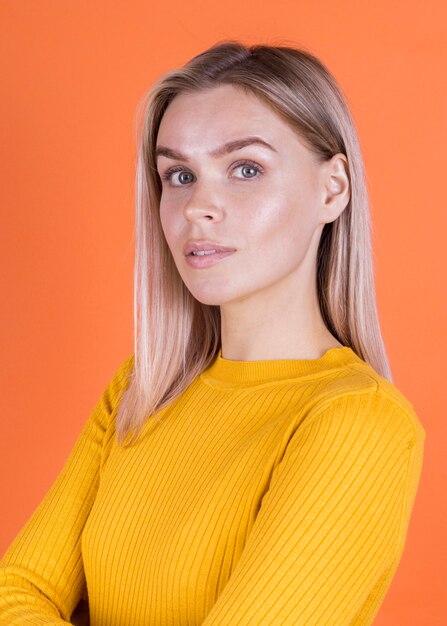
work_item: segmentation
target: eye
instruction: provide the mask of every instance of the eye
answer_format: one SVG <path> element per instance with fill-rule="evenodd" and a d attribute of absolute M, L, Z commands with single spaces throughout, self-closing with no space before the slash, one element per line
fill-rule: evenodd
<path fill-rule="evenodd" d="M 256 178 L 260 177 L 252 174 L 254 172 L 258 174 L 262 174 L 263 172 L 262 168 L 256 163 L 252 161 L 245 160 L 235 165 L 234 169 L 242 168 L 242 171 L 246 170 L 246 172 L 251 170 L 252 173 L 247 176 L 242 177 L 248 179 L 251 178 Z"/>
<path fill-rule="evenodd" d="M 171 168 L 165 173 L 159 177 L 164 181 L 168 181 L 171 186 L 182 186 L 182 183 L 178 185 L 172 183 L 172 178 L 173 174 L 177 172 L 181 172 L 182 174 L 181 180 L 182 180 L 187 183 L 191 182 L 188 180 L 184 181 L 183 174 L 185 174 L 188 176 L 192 176 L 192 174 L 183 169 L 184 168 L 180 166 L 176 166 Z"/>
<path fill-rule="evenodd" d="M 162 181 L 167 181 L 171 187 L 176 187 L 185 186 L 191 182 L 191 177 L 195 177 L 192 173 L 186 170 L 181 166 L 174 166 L 166 171 L 163 175 L 159 175 Z M 248 180 L 252 178 L 260 178 L 255 174 L 262 174 L 263 170 L 256 162 L 245 160 L 235 164 L 232 169 L 233 171 L 242 168 L 242 171 L 246 173 L 249 172 L 248 176 L 243 175 L 242 180 Z M 178 180 L 179 184 L 175 184 L 173 181 L 173 175 L 178 172 L 180 173 Z"/>

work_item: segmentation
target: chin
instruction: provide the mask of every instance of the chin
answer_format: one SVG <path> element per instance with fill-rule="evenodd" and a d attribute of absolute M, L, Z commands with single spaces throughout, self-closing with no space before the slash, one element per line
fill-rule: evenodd
<path fill-rule="evenodd" d="M 227 301 L 220 295 L 216 295 L 201 293 L 194 292 L 190 290 L 190 291 L 194 298 L 202 304 L 212 306 L 219 306 L 223 304 Z"/>
<path fill-rule="evenodd" d="M 201 303 L 206 305 L 215 306 L 219 306 L 227 302 L 231 302 L 235 298 L 235 294 L 228 289 L 226 290 L 222 280 L 204 281 L 200 286 L 199 282 L 188 280 L 190 281 L 184 281 L 186 287 L 193 297 Z"/>
<path fill-rule="evenodd" d="M 237 292 L 228 290 L 226 292 L 221 285 L 218 290 L 196 289 L 192 289 L 188 288 L 190 292 L 194 297 L 197 300 L 203 304 L 213 306 L 222 306 L 224 305 L 242 301 L 249 298 L 252 292 L 250 291 Z"/>

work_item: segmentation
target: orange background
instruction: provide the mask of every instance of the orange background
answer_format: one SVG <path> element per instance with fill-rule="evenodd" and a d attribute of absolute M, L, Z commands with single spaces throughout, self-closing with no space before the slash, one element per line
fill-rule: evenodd
<path fill-rule="evenodd" d="M 445 536 L 445 415 L 446 331 L 446 183 L 447 97 L 446 93 L 447 15 L 442 0 L 425 2 L 280 0 L 267 4 L 227 0 L 223 3 L 193 2 L 94 1 L 2 0 L 0 6 L 1 117 L 1 191 L 2 195 L 1 260 L 1 370 L 0 495 L 2 503 L 0 546 L 1 555 L 36 507 L 60 471 L 84 423 L 116 367 L 133 348 L 133 253 L 135 136 L 134 119 L 140 98 L 160 73 L 178 66 L 220 39 L 233 38 L 249 43 L 291 44 L 307 48 L 326 63 L 346 93 L 362 143 L 371 200 L 379 312 L 395 382 L 413 404 L 427 433 L 424 467 L 405 549 L 398 571 L 375 623 L 379 626 L 445 624 L 446 541 Z"/>

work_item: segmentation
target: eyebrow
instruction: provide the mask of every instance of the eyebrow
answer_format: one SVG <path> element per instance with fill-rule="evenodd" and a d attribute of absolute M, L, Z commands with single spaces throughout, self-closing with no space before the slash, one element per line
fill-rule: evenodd
<path fill-rule="evenodd" d="M 227 142 L 218 148 L 208 153 L 211 157 L 218 158 L 232 152 L 240 149 L 249 145 L 257 144 L 276 152 L 278 151 L 272 146 L 260 137 L 254 136 L 249 136 L 247 137 Z M 176 160 L 181 160 L 188 162 L 188 158 L 180 152 L 164 146 L 159 145 L 156 149 L 155 153 L 156 157 L 161 156 Z"/>

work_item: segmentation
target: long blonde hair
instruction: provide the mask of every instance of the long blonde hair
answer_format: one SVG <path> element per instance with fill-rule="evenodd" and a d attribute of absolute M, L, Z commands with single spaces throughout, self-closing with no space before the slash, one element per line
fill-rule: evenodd
<path fill-rule="evenodd" d="M 362 154 L 354 122 L 340 86 L 319 59 L 308 51 L 290 46 L 246 45 L 234 40 L 226 40 L 216 44 L 193 58 L 182 67 L 164 73 L 146 93 L 141 102 L 137 132 L 138 144 L 135 193 L 136 197 L 134 291 L 134 352 L 130 383 L 123 394 L 116 416 L 117 442 L 125 447 L 136 440 L 145 422 L 183 393 L 195 378 L 213 362 L 221 345 L 219 306 L 205 305 L 196 300 L 186 287 L 177 270 L 163 233 L 159 216 L 161 185 L 156 167 L 155 150 L 158 130 L 163 115 L 172 99 L 180 93 L 195 92 L 225 84 L 231 84 L 259 97 L 288 122 L 320 160 L 327 160 L 337 153 L 343 153 L 348 159 L 351 194 L 349 203 L 336 220 L 323 226 L 317 257 L 318 296 L 323 320 L 334 337 L 345 346 L 349 346 L 381 375 L 393 381 L 379 325 L 375 291 L 369 204 Z M 130 433 L 132 437 L 128 444 L 123 443 Z"/>

